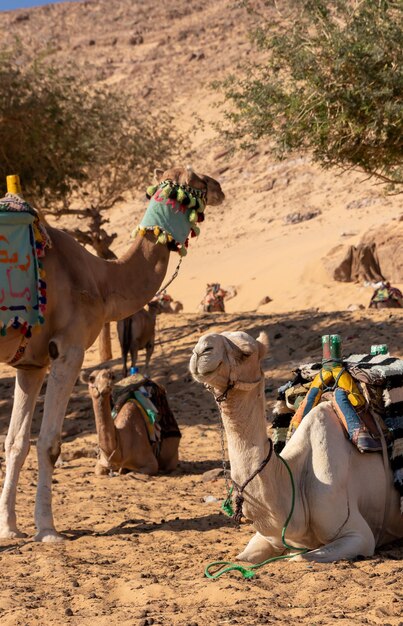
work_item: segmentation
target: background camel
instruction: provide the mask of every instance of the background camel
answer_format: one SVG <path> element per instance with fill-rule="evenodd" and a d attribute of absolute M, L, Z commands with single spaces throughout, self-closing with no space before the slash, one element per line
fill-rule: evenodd
<path fill-rule="evenodd" d="M 403 517 L 400 513 L 398 491 L 394 488 L 390 466 L 385 468 L 381 453 L 360 453 L 346 438 L 330 402 L 323 402 L 306 416 L 282 453 L 292 472 L 295 486 L 295 506 L 287 531 L 286 539 L 289 544 L 301 548 L 308 548 L 309 552 L 294 558 L 325 562 L 353 558 L 358 555 L 371 556 L 376 547 L 396 539 L 403 537 Z M 252 521 L 257 532 L 245 549 L 237 558 L 255 563 L 283 553 L 282 530 L 291 508 L 292 496 L 291 480 L 285 464 L 272 452 L 272 441 L 267 438 L 264 393 L 264 375 L 261 368 L 261 361 L 267 350 L 267 337 L 263 334 L 256 340 L 244 332 L 226 332 L 203 335 L 194 348 L 190 363 L 190 370 L 194 378 L 213 389 L 216 397 L 228 390 L 220 405 L 222 418 L 227 438 L 233 485 L 242 485 L 266 458 L 270 460 L 244 490 L 243 514 Z"/>
<path fill-rule="evenodd" d="M 211 283 L 207 284 L 205 296 L 199 305 L 197 309 L 199 313 L 206 312 L 225 312 L 225 306 L 224 301 L 229 300 L 237 295 L 237 291 L 236 287 L 231 285 L 223 288 L 219 283 Z"/>
<path fill-rule="evenodd" d="M 147 231 L 144 237 L 137 237 L 125 254 L 117 260 L 107 261 L 94 256 L 63 231 L 49 227 L 48 231 L 53 247 L 47 251 L 43 264 L 46 275 L 48 299 L 45 324 L 30 339 L 23 357 L 18 363 L 13 408 L 6 443 L 6 475 L 0 500 L 0 537 L 9 538 L 25 536 L 18 529 L 15 509 L 17 488 L 20 471 L 29 449 L 29 439 L 32 416 L 43 381 L 50 365 L 42 424 L 37 444 L 38 460 L 38 479 L 35 509 L 36 541 L 57 541 L 61 539 L 54 526 L 51 489 L 54 464 L 60 453 L 61 431 L 68 401 L 82 364 L 85 351 L 95 340 L 105 322 L 122 319 L 141 309 L 155 295 L 166 274 L 170 252 L 167 245 L 156 245 L 155 234 Z M 205 193 L 206 204 L 219 205 L 224 201 L 224 195 L 218 182 L 208 176 L 195 174 L 192 169 L 176 168 L 155 171 L 159 182 L 168 179 Z M 21 335 L 17 329 L 9 328 L 5 336 L 0 336 L 0 361 L 6 363 L 14 357 L 20 345 Z"/>
<path fill-rule="evenodd" d="M 158 313 L 163 313 L 174 314 L 178 313 L 183 310 L 183 305 L 180 301 L 176 301 L 168 294 L 164 293 L 157 297 L 152 300 L 152 302 L 157 302 L 159 309 Z"/>
<path fill-rule="evenodd" d="M 100 456 L 94 472 L 99 475 L 108 474 L 110 470 L 131 470 L 141 473 L 152 475 L 157 473 L 159 469 L 165 471 L 172 471 L 177 467 L 180 433 L 173 415 L 169 408 L 165 390 L 151 381 L 148 382 L 147 387 L 160 392 L 153 395 L 153 402 L 162 416 L 169 414 L 170 422 L 170 431 L 164 428 L 165 421 L 162 419 L 161 441 L 153 446 L 148 435 L 144 417 L 136 404 L 130 401 L 126 401 L 113 419 L 111 411 L 113 386 L 115 377 L 111 369 L 102 369 L 91 373 L 88 377 L 83 373 L 81 377 L 83 381 L 88 381 L 89 392 L 92 400 L 100 452 Z"/>
<path fill-rule="evenodd" d="M 121 349 L 123 369 L 122 368 L 123 377 L 127 377 L 127 359 L 129 352 L 131 357 L 131 367 L 135 367 L 137 361 L 138 351 L 142 349 L 146 350 L 145 364 L 144 371 L 145 375 L 149 375 L 149 363 L 154 350 L 156 317 L 159 312 L 159 306 L 157 301 L 151 301 L 148 305 L 148 309 L 144 308 L 130 316 L 117 322 L 117 329 L 119 341 Z"/>

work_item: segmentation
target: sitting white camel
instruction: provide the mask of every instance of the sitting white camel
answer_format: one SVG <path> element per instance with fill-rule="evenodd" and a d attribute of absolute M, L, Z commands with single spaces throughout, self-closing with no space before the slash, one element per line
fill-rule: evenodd
<path fill-rule="evenodd" d="M 403 537 L 403 517 L 400 513 L 398 491 L 393 487 L 391 470 L 385 467 L 381 453 L 360 453 L 346 438 L 330 402 L 322 402 L 307 415 L 281 454 L 291 469 L 295 485 L 295 506 L 286 532 L 286 542 L 294 546 L 310 550 L 293 558 L 325 562 L 373 555 L 376 547 L 396 539 Z M 237 559 L 257 563 L 283 553 L 282 530 L 291 508 L 292 496 L 292 484 L 287 468 L 280 458 L 270 452 L 272 445 L 266 430 L 264 387 L 264 375 L 261 368 L 261 361 L 267 351 L 268 339 L 263 332 L 257 340 L 243 332 L 225 332 L 220 334 L 208 334 L 201 337 L 193 351 L 190 363 L 191 374 L 198 381 L 210 387 L 220 402 L 222 418 L 227 438 L 232 480 L 235 487 L 241 485 L 269 458 L 263 469 L 252 479 L 243 492 L 243 514 L 252 521 L 257 532 Z"/>

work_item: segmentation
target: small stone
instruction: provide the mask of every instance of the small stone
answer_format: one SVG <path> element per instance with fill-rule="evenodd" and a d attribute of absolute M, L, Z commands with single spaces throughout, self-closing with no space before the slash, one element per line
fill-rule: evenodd
<path fill-rule="evenodd" d="M 129 42 L 130 45 L 139 45 L 143 43 L 144 43 L 144 39 L 142 35 L 140 34 L 135 34 L 130 37 Z"/>
<path fill-rule="evenodd" d="M 67 608 L 65 611 L 65 615 L 68 616 L 73 616 L 73 612 L 71 608 Z"/>

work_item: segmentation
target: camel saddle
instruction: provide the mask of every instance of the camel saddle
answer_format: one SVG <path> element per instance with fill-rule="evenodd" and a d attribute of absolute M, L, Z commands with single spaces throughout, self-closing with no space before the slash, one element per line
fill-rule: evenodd
<path fill-rule="evenodd" d="M 403 359 L 382 355 L 355 354 L 346 358 L 338 368 L 324 370 L 321 363 L 311 363 L 301 364 L 295 371 L 295 377 L 278 390 L 278 401 L 273 414 L 274 441 L 276 452 L 279 453 L 309 411 L 321 401 L 330 400 L 343 427 L 346 436 L 361 453 L 382 451 L 382 436 L 384 437 L 393 474 L 395 486 L 403 498 Z M 337 378 L 341 371 L 348 376 Z"/>

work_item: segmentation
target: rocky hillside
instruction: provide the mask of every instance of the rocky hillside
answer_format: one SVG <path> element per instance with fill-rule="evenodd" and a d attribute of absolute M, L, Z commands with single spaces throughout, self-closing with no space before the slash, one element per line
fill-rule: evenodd
<path fill-rule="evenodd" d="M 194 311 L 208 281 L 237 285 L 239 295 L 228 304 L 229 311 L 254 309 L 265 295 L 273 299 L 261 311 L 276 312 L 313 307 L 328 310 L 368 304 L 371 289 L 351 284 L 333 283 L 320 260 L 335 246 L 356 244 L 369 228 L 382 229 L 382 223 L 398 219 L 403 207 L 399 196 L 384 197 L 382 188 L 357 173 L 325 172 L 311 163 L 309 157 L 298 155 L 280 163 L 274 161 L 269 145 L 264 141 L 253 153 L 230 154 L 220 141 L 211 123 L 220 119 L 221 111 L 215 106 L 221 97 L 211 89 L 211 82 L 232 72 L 241 76 L 240 62 L 258 58 L 248 39 L 249 17 L 243 8 L 225 0 L 202 0 L 191 3 L 179 0 L 164 4 L 154 0 L 144 2 L 128 0 L 95 0 L 79 3 L 54 4 L 27 10 L 0 13 L 3 42 L 6 46 L 19 39 L 35 54 L 65 66 L 71 65 L 84 74 L 92 84 L 105 83 L 117 90 L 124 90 L 134 106 L 147 108 L 151 112 L 170 111 L 178 128 L 188 138 L 188 147 L 181 156 L 183 164 L 192 163 L 195 169 L 219 178 L 227 196 L 226 204 L 218 210 L 210 211 L 200 237 L 193 245 L 179 278 L 169 290 L 175 298 L 183 301 L 186 310 Z M 111 211 L 111 230 L 118 233 L 114 249 L 119 254 L 127 247 L 129 234 L 144 209 L 142 190 L 138 190 L 134 200 L 123 202 Z M 272 21 L 281 20 L 281 15 L 273 12 Z"/>

